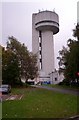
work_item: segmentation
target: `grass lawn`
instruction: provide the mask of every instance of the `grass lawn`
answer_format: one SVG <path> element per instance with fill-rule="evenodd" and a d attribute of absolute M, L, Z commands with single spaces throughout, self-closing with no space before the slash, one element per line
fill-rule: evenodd
<path fill-rule="evenodd" d="M 14 88 L 13 87 L 11 95 L 12 94 L 18 94 L 23 95 L 23 98 L 21 100 L 5 101 L 2 103 L 2 117 L 5 118 L 65 118 L 79 114 L 77 112 L 77 96 L 64 94 L 51 91 L 43 89 L 33 88 Z"/>
<path fill-rule="evenodd" d="M 2 116 L 2 103 L 0 101 L 0 120 L 1 120 Z"/>

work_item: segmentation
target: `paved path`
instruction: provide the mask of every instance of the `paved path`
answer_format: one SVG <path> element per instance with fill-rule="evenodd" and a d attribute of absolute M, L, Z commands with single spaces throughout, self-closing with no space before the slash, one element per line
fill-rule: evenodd
<path fill-rule="evenodd" d="M 18 94 L 14 95 L 8 94 L 3 94 L 2 97 L 2 101 L 6 101 L 4 100 L 8 101 L 6 100 L 21 100 L 23 96 L 24 95 L 16 95 Z"/>
<path fill-rule="evenodd" d="M 66 94 L 68 94 L 79 95 L 79 90 L 70 90 L 62 88 L 55 88 L 46 86 L 36 85 L 32 85 L 35 87 L 46 89 L 55 91 L 60 92 Z"/>

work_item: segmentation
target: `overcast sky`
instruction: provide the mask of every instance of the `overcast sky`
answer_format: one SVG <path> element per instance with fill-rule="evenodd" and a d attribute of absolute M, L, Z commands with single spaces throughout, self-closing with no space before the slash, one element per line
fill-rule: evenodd
<path fill-rule="evenodd" d="M 59 25 L 60 30 L 59 33 L 54 36 L 54 42 L 55 60 L 56 61 L 55 64 L 56 68 L 58 67 L 56 58 L 58 55 L 58 51 L 61 50 L 63 45 L 66 46 L 67 40 L 70 38 L 74 39 L 72 35 L 73 34 L 72 29 L 74 29 L 77 22 L 77 1 L 79 0 L 27 0 L 1 0 L 3 1 L 1 5 L 0 3 L 0 16 L 2 13 L 2 29 L 0 28 L 0 44 L 2 39 L 2 45 L 6 46 L 6 43 L 8 36 L 13 36 L 17 38 L 21 43 L 25 43 L 25 44 L 31 52 L 32 50 L 32 13 L 37 13 L 40 9 L 41 11 L 46 10 L 51 10 L 51 11 L 55 10 L 55 11 L 59 16 Z M 1 27 L 1 19 L 0 21 L 0 25 Z M 1 30 L 2 32 L 2 37 L 1 34 Z M 1 10 L 1 6 L 2 4 L 2 8 Z"/>

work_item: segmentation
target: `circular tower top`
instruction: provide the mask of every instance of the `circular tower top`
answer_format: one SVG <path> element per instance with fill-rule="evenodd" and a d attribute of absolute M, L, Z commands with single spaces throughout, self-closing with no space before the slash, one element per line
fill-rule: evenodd
<path fill-rule="evenodd" d="M 47 11 L 42 11 L 38 13 L 32 14 L 35 15 L 35 28 L 40 31 L 46 30 L 53 31 L 53 34 L 55 34 L 59 32 L 59 17 L 57 13 L 50 11 L 49 11 L 45 10 Z"/>

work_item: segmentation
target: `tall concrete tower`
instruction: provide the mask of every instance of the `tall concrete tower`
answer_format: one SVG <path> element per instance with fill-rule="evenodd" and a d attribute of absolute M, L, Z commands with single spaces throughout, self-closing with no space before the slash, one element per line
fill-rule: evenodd
<path fill-rule="evenodd" d="M 38 57 L 38 63 L 39 73 L 39 77 L 45 79 L 49 78 L 49 74 L 54 70 L 54 44 L 53 35 L 58 33 L 59 31 L 59 19 L 58 15 L 54 12 L 50 11 L 40 11 L 42 12 L 32 14 L 32 51 L 35 55 L 36 53 Z"/>

